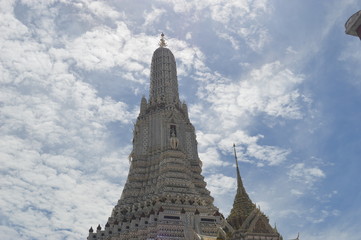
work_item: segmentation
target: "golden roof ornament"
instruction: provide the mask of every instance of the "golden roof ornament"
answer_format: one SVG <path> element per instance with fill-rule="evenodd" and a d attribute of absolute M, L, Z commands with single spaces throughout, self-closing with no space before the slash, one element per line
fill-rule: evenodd
<path fill-rule="evenodd" d="M 167 42 L 166 44 L 164 37 L 164 33 L 162 33 L 161 36 L 161 38 L 159 42 L 159 46 L 162 47 L 166 47 L 167 46 Z"/>

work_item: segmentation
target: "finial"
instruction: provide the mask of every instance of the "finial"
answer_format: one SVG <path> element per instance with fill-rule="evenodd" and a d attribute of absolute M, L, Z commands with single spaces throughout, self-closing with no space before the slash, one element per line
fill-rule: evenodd
<path fill-rule="evenodd" d="M 159 46 L 162 47 L 166 47 L 167 46 L 167 42 L 166 44 L 164 37 L 164 35 L 162 32 L 161 37 L 161 38 L 159 42 Z"/>

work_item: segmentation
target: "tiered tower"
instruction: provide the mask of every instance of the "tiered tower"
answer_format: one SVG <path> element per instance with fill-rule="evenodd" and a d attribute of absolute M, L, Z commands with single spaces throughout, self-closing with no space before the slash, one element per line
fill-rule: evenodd
<path fill-rule="evenodd" d="M 134 127 L 133 138 L 133 149 L 130 155 L 131 163 L 127 180 L 120 199 L 114 208 L 103 231 L 99 224 L 96 231 L 90 228 L 87 240 L 143 240 L 162 239 L 166 240 L 175 239 L 193 240 L 208 239 L 249 239 L 243 237 L 243 226 L 247 215 L 252 214 L 259 218 L 260 212 L 249 199 L 242 185 L 237 164 L 238 190 L 234 206 L 229 219 L 230 225 L 214 205 L 201 172 L 202 168 L 202 163 L 198 156 L 195 130 L 188 117 L 187 105 L 179 100 L 176 63 L 173 54 L 166 46 L 163 33 L 158 47 L 153 54 L 151 65 L 149 102 L 144 96 L 141 101 L 140 112 Z M 255 220 L 257 226 L 265 223 L 268 230 L 269 223 L 263 219 L 261 223 L 252 216 L 252 225 Z M 243 212 L 244 193 L 247 197 L 247 210 Z M 251 238 L 256 239 L 279 240 L 271 235 L 266 235 L 272 238 Z M 235 212 L 242 211 L 240 215 Z M 247 228 L 261 229 L 252 227 Z"/>

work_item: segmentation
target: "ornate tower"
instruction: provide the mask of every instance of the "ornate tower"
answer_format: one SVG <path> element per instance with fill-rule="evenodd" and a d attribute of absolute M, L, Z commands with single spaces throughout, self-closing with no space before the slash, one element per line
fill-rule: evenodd
<path fill-rule="evenodd" d="M 96 233 L 90 228 L 88 239 L 110 239 L 114 240 L 127 239 L 199 239 L 203 236 L 209 239 L 216 239 L 218 233 L 221 229 L 221 216 L 214 205 L 201 172 L 202 164 L 198 156 L 195 130 L 188 117 L 188 111 L 185 103 L 181 103 L 179 99 L 177 73 L 175 59 L 171 51 L 167 49 L 163 33 L 158 47 L 153 54 L 151 65 L 150 88 L 149 103 L 144 96 L 141 101 L 140 112 L 134 127 L 133 150 L 130 155 L 131 163 L 129 174 L 120 199 L 114 208 L 103 231 L 99 225 Z"/>
<path fill-rule="evenodd" d="M 133 149 L 129 157 L 131 162 L 128 177 L 120 199 L 114 208 L 103 230 L 99 224 L 95 233 L 92 227 L 89 231 L 88 240 L 154 240 L 158 239 L 171 240 L 178 239 L 188 240 L 235 239 L 250 239 L 239 237 L 232 237 L 238 230 L 243 231 L 242 224 L 249 214 L 261 215 L 249 198 L 243 187 L 237 165 L 238 181 L 238 190 L 235 202 L 235 206 L 229 218 L 231 224 L 228 223 L 213 204 L 213 199 L 206 188 L 206 184 L 201 174 L 202 163 L 198 156 L 195 130 L 188 117 L 187 105 L 179 100 L 176 63 L 173 54 L 166 46 L 163 33 L 158 47 L 154 52 L 151 63 L 150 86 L 149 102 L 144 96 L 141 100 L 140 112 L 134 127 L 133 138 Z M 243 209 L 243 203 L 247 203 L 246 210 Z M 279 238 L 266 238 L 270 240 L 279 240 Z"/>

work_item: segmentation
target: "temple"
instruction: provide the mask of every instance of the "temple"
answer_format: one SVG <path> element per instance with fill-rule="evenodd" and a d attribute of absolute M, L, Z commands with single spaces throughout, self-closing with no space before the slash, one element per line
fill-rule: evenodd
<path fill-rule="evenodd" d="M 213 199 L 206 187 L 206 183 L 202 174 L 202 163 L 198 156 L 196 135 L 194 127 L 190 121 L 188 115 L 187 105 L 179 100 L 177 72 L 176 63 L 173 53 L 169 50 L 162 33 L 158 48 L 154 51 L 151 62 L 150 85 L 149 101 L 143 96 L 140 105 L 140 112 L 134 127 L 133 138 L 133 149 L 129 157 L 131 162 L 128 177 L 121 196 L 103 229 L 99 224 L 96 229 L 90 228 L 87 240 L 172 240 L 176 239 L 191 240 L 209 240 L 213 239 L 234 240 L 281 240 L 282 238 L 277 229 L 270 226 L 268 218 L 255 205 L 248 196 L 241 180 L 235 148 L 237 183 L 237 191 L 232 210 L 228 218 L 224 218 L 217 207 L 213 203 Z"/>

